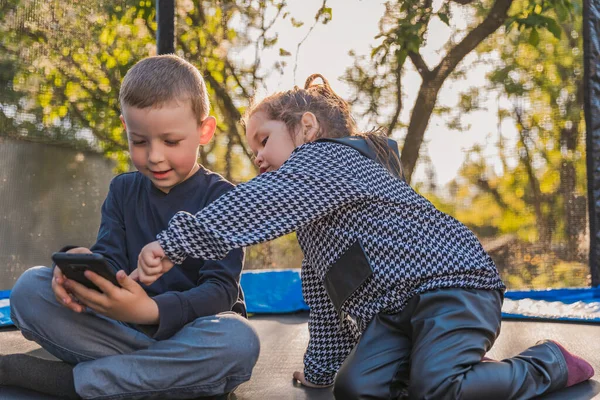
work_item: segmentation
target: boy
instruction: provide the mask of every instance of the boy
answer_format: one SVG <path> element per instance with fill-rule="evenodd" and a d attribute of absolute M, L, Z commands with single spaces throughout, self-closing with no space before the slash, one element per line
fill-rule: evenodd
<path fill-rule="evenodd" d="M 36 267 L 25 272 L 16 283 L 11 295 L 11 318 L 26 338 L 35 341 L 63 362 L 48 361 L 25 355 L 0 356 L 0 385 L 15 385 L 66 398 L 195 398 L 199 396 L 218 396 L 231 391 L 249 378 L 258 356 L 259 342 L 256 333 L 245 319 L 245 307 L 239 282 L 243 260 L 243 250 L 233 250 L 223 261 L 187 260 L 150 286 L 141 285 L 128 276 L 137 266 L 137 257 L 143 246 L 154 239 L 177 211 L 184 210 L 195 213 L 232 188 L 231 184 L 198 164 L 198 149 L 209 142 L 215 132 L 216 120 L 208 115 L 209 103 L 203 78 L 195 67 L 175 55 L 149 57 L 136 64 L 124 78 L 119 97 L 122 112 L 121 120 L 127 133 L 131 160 L 138 171 L 117 176 L 113 180 L 102 208 L 102 219 L 97 241 L 91 248 L 70 248 L 70 252 L 102 254 L 117 273 L 121 288 L 88 271 L 85 275 L 103 290 L 99 293 L 64 277 L 59 268 Z"/>

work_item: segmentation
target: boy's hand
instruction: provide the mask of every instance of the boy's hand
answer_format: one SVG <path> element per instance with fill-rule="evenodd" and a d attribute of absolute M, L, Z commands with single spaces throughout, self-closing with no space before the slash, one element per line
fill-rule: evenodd
<path fill-rule="evenodd" d="M 67 280 L 64 285 L 69 290 L 79 299 L 81 303 L 98 313 L 113 319 L 124 322 L 140 324 L 158 324 L 159 320 L 159 313 L 158 306 L 155 301 L 151 299 L 140 285 L 129 277 L 124 271 L 121 270 L 116 273 L 117 280 L 121 286 L 120 288 L 91 271 L 85 271 L 83 275 L 99 287 L 102 292 L 90 289 L 72 280 Z"/>
<path fill-rule="evenodd" d="M 82 312 L 84 308 L 78 301 L 64 286 L 66 278 L 60 269 L 61 268 L 55 267 L 53 272 L 52 289 L 56 298 L 59 303 L 75 312 Z M 93 253 L 88 248 L 80 247 L 67 250 L 67 253 L 88 254 Z"/>
<path fill-rule="evenodd" d="M 154 241 L 146 245 L 141 251 L 138 258 L 138 267 L 130 276 L 133 280 L 138 280 L 146 285 L 150 285 L 164 274 L 170 270 L 174 265 L 165 254 L 158 241 Z"/>
<path fill-rule="evenodd" d="M 314 388 L 325 388 L 330 386 L 332 385 L 317 385 L 312 383 L 307 380 L 306 379 L 304 373 L 299 371 L 295 371 L 293 375 L 293 378 L 298 381 L 303 385 L 307 387 Z"/>

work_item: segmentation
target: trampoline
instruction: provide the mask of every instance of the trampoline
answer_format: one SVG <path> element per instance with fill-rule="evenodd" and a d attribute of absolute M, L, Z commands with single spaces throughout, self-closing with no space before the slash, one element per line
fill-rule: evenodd
<path fill-rule="evenodd" d="M 600 112 L 600 3 L 589 0 L 583 0 L 584 8 L 585 102 L 588 196 L 588 210 L 590 241 L 589 257 L 591 288 L 509 292 L 504 308 L 502 331 L 496 343 L 487 356 L 499 360 L 513 356 L 542 339 L 554 339 L 576 354 L 583 355 L 596 369 L 596 377 L 579 385 L 540 397 L 544 399 L 600 399 L 600 285 Z M 245 271 L 241 282 L 246 292 L 251 324 L 257 329 L 261 342 L 261 352 L 251 380 L 238 387 L 229 397 L 234 400 L 272 400 L 287 399 L 310 400 L 333 399 L 331 389 L 310 389 L 293 382 L 291 373 L 302 368 L 303 355 L 308 341 L 308 309 L 302 299 L 298 270 L 261 272 Z M 98 170 L 108 171 L 103 160 L 79 153 L 74 156 L 62 149 L 60 154 L 46 155 L 39 143 L 13 143 L 0 139 L 0 159 L 17 161 L 24 157 L 70 160 L 87 185 L 99 186 L 110 178 L 109 173 L 99 177 Z M 22 353 L 50 359 L 54 358 L 34 343 L 24 339 L 8 318 L 9 305 L 7 300 L 11 286 L 21 270 L 13 269 L 8 262 L 9 268 L 0 278 L 0 295 L 0 355 Z M 163 18 L 164 27 L 159 26 L 156 33 L 159 53 L 173 51 L 173 26 L 172 1 L 162 1 L 158 10 Z M 48 231 L 47 236 L 52 238 L 36 249 L 26 249 L 16 256 L 16 262 L 28 264 L 28 251 L 49 254 L 59 246 L 57 240 L 68 242 L 54 231 Z M 53 398 L 36 392 L 0 386 L 0 400 L 49 399 Z M 98 205 L 103 197 L 102 193 L 90 193 L 82 183 L 84 195 L 67 201 Z M 29 179 L 26 164 L 13 172 L 15 182 Z M 0 238 L 6 239 L 5 248 L 12 246 L 12 233 L 5 223 L 4 232 L 0 226 Z M 47 208 L 53 208 L 61 200 L 48 194 L 45 198 Z M 37 180 L 28 181 L 30 187 L 51 185 L 38 176 Z M 78 216 L 80 220 L 89 218 L 92 214 L 89 209 Z M 0 185 L 0 195 L 14 195 Z M 40 195 L 26 192 L 28 202 Z M 16 205 L 16 197 L 3 197 Z M 275 287 L 279 290 L 259 290 L 265 287 Z M 29 208 L 31 203 L 25 203 L 23 208 Z M 45 187 L 45 191 L 52 194 L 51 189 Z"/>
<path fill-rule="evenodd" d="M 251 380 L 238 387 L 229 398 L 235 400 L 332 400 L 333 396 L 330 389 L 312 389 L 301 387 L 293 383 L 292 372 L 302 369 L 302 357 L 308 341 L 307 312 L 300 312 L 292 314 L 256 315 L 250 318 L 252 325 L 257 329 L 261 342 L 261 352 Z M 596 371 L 600 371 L 600 351 L 590 351 L 600 336 L 600 325 L 593 324 L 521 321 L 504 320 L 502 327 L 502 331 L 494 347 L 488 356 L 495 359 L 500 359 L 512 356 L 532 345 L 540 338 L 552 338 L 565 344 L 569 349 L 578 354 L 584 354 Z M 41 357 L 53 358 L 33 342 L 26 341 L 17 330 L 10 328 L 0 329 L 0 354 L 25 353 Z M 540 397 L 542 399 L 582 400 L 593 399 L 600 399 L 600 383 L 596 378 L 587 382 Z M 14 388 L 0 387 L 0 398 L 4 400 L 48 400 L 53 398 L 37 393 Z"/>

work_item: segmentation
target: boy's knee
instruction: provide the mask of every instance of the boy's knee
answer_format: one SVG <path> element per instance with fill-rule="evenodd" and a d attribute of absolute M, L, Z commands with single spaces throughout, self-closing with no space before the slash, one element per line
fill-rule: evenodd
<path fill-rule="evenodd" d="M 228 356 L 242 368 L 251 370 L 255 365 L 259 355 L 260 349 L 260 342 L 256 331 L 251 325 L 248 320 L 234 313 L 228 313 L 219 315 L 219 322 L 223 324 L 223 329 L 228 332 L 229 342 L 227 347 L 228 351 Z"/>
<path fill-rule="evenodd" d="M 52 269 L 45 267 L 34 267 L 25 271 L 17 280 L 11 292 L 10 297 L 11 316 L 18 321 L 12 321 L 18 323 L 19 318 L 26 317 L 27 314 L 32 313 L 34 314 L 40 312 L 37 308 L 40 299 L 51 292 Z"/>

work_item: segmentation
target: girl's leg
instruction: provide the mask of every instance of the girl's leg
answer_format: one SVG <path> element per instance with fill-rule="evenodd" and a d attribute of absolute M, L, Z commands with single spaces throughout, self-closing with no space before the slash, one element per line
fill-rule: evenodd
<path fill-rule="evenodd" d="M 344 362 L 337 375 L 334 387 L 334 395 L 336 399 L 344 400 L 363 399 L 396 399 L 405 394 L 408 384 L 408 378 L 411 343 L 402 330 L 399 322 L 402 318 L 401 314 L 389 315 L 379 313 L 370 323 L 358 343 Z"/>
<path fill-rule="evenodd" d="M 492 346 L 500 330 L 502 295 L 496 291 L 457 289 L 439 289 L 414 297 L 409 304 L 412 309 L 411 321 L 413 345 L 411 371 L 410 397 L 416 399 L 528 399 L 564 387 L 567 383 L 568 372 L 566 360 L 558 346 L 552 342 L 546 342 L 535 346 L 515 357 L 498 362 L 482 362 L 483 356 Z"/>

